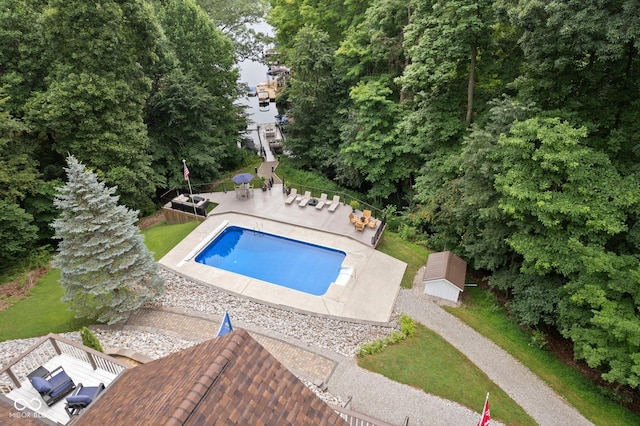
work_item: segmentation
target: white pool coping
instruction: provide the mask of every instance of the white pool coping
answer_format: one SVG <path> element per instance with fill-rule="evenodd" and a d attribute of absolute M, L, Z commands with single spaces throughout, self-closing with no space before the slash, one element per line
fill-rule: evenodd
<path fill-rule="evenodd" d="M 367 245 L 348 237 L 272 220 L 230 212 L 209 217 L 159 261 L 162 266 L 196 282 L 276 307 L 324 316 L 369 323 L 386 323 L 390 320 L 406 264 Z M 316 296 L 195 262 L 195 257 L 216 235 L 229 225 L 253 229 L 344 251 L 346 255 L 343 265 L 345 269 L 324 295 Z"/>

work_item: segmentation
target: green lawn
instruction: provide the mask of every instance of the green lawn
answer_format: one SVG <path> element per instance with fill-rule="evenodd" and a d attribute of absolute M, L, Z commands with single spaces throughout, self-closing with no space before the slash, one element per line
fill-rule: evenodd
<path fill-rule="evenodd" d="M 156 261 L 160 259 L 165 255 L 179 242 L 183 239 L 198 226 L 199 222 L 191 221 L 184 224 L 168 225 L 163 222 L 142 230 L 147 248 L 153 253 Z"/>
<path fill-rule="evenodd" d="M 59 300 L 64 294 L 58 283 L 61 271 L 51 268 L 30 292 L 28 297 L 8 308 L 0 313 L 0 341 L 42 336 L 51 333 L 60 333 L 77 330 L 84 325 L 88 325 L 90 321 L 75 319 L 73 313 L 67 310 L 67 306 Z"/>
<path fill-rule="evenodd" d="M 509 425 L 536 425 L 535 421 L 501 389 L 496 385 L 466 357 L 450 345 L 442 337 L 418 324 L 416 335 L 407 339 L 400 343 L 386 347 L 381 353 L 366 356 L 357 360 L 360 366 L 388 377 L 397 382 L 403 383 L 456 402 L 478 412 L 482 411 L 486 393 L 490 392 L 491 417 Z"/>
<path fill-rule="evenodd" d="M 414 278 L 417 272 L 421 267 L 426 265 L 427 258 L 430 251 L 423 247 L 406 241 L 402 240 L 398 234 L 387 231 L 385 231 L 381 241 L 377 249 L 382 252 L 407 263 L 407 267 L 401 283 L 402 288 L 412 288 Z"/>
<path fill-rule="evenodd" d="M 50 269 L 33 289 L 29 292 L 29 296 L 3 311 L 0 311 L 0 341 L 11 340 L 45 335 L 49 333 L 62 333 L 77 330 L 83 326 L 90 324 L 91 320 L 82 320 L 74 318 L 74 314 L 67 309 L 67 305 L 60 301 L 63 291 L 58 282 L 60 277 L 60 271 L 56 269 Z M 168 225 L 161 223 L 143 230 L 146 246 L 154 253 L 154 257 L 157 261 L 163 256 L 197 226 L 197 222 L 189 222 L 181 225 Z"/>

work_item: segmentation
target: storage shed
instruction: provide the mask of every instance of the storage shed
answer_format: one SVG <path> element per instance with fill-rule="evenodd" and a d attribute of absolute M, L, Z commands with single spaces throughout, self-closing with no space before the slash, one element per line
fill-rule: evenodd
<path fill-rule="evenodd" d="M 460 292 L 464 291 L 466 272 L 466 262 L 462 259 L 449 251 L 429 254 L 423 280 L 425 286 L 424 293 L 457 303 Z"/>

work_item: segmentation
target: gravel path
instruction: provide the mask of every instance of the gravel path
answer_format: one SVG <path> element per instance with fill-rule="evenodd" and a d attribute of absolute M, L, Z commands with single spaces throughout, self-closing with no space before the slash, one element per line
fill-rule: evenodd
<path fill-rule="evenodd" d="M 395 382 L 379 374 L 373 373 L 358 367 L 354 359 L 339 363 L 328 384 L 329 393 L 333 394 L 352 397 L 350 409 L 394 425 L 402 425 L 405 417 L 409 418 L 409 424 L 413 426 L 476 425 L 480 419 L 480 414 L 456 403 L 424 392 L 416 388 Z M 502 424 L 492 419 L 492 426 L 498 426 Z M 478 411 L 482 409 L 483 399 L 480 399 Z"/>
<path fill-rule="evenodd" d="M 545 425 L 579 426 L 580 425 L 593 425 L 541 380 L 512 356 L 447 312 L 422 293 L 419 287 L 415 286 L 412 290 L 401 290 L 396 306 L 397 310 L 406 314 L 437 333 L 470 359 L 530 415 L 538 424 Z"/>

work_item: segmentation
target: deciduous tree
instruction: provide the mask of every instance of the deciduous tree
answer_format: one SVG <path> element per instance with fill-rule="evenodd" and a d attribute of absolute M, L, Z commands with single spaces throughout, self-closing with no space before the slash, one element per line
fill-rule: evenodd
<path fill-rule="evenodd" d="M 42 16 L 43 35 L 47 42 L 46 57 L 49 61 L 44 81 L 46 87 L 33 93 L 26 107 L 28 119 L 34 130 L 46 134 L 50 149 L 62 155 L 73 154 L 96 169 L 107 182 L 116 185 L 124 203 L 147 212 L 154 208 L 152 197 L 159 179 L 150 168 L 149 143 L 143 119 L 143 107 L 150 88 L 150 81 L 146 74 L 157 57 L 157 47 L 160 31 L 148 4 L 135 0 L 120 2 L 105 0 L 95 2 L 51 0 Z"/>

